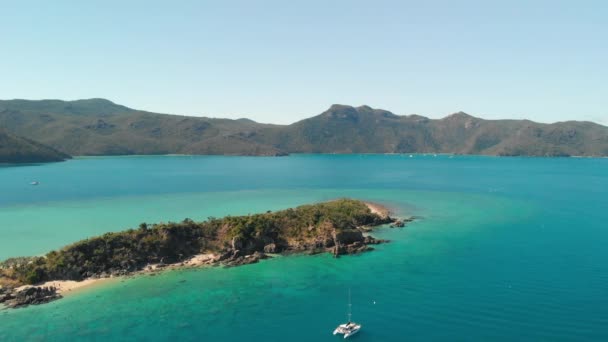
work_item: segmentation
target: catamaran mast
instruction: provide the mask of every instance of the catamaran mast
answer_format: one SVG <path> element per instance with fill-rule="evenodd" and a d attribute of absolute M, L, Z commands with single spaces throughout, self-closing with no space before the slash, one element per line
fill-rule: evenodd
<path fill-rule="evenodd" d="M 348 311 L 348 321 L 346 322 L 350 323 L 351 322 L 352 312 L 351 293 L 351 291 L 349 287 L 349 294 Z"/>

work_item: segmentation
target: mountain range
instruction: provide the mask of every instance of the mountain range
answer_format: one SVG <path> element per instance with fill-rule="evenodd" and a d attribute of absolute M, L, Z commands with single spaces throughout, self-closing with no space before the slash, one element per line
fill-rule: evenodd
<path fill-rule="evenodd" d="M 484 120 L 459 111 L 442 119 L 431 119 L 418 115 L 397 115 L 385 110 L 361 106 L 334 105 L 319 115 L 288 125 L 263 124 L 247 119 L 223 119 L 161 114 L 132 109 L 104 99 L 89 99 L 73 101 L 49 100 L 0 100 L 0 128 L 32 141 L 36 141 L 71 155 L 186 154 L 255 155 L 283 155 L 291 153 L 444 153 L 513 156 L 608 156 L 608 127 L 590 122 L 574 121 L 545 124 L 524 120 Z"/>

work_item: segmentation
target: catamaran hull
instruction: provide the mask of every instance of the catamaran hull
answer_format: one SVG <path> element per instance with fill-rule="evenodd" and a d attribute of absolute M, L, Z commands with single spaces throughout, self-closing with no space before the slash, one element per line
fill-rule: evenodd
<path fill-rule="evenodd" d="M 344 334 L 344 337 L 345 339 L 359 332 L 360 329 L 356 329 L 358 330 L 355 330 L 351 332 Z"/>
<path fill-rule="evenodd" d="M 356 329 L 351 328 L 349 329 L 344 325 L 342 325 L 340 326 L 334 330 L 333 335 L 342 334 L 343 334 L 345 339 L 359 332 L 361 328 L 361 326 L 360 325 L 355 327 Z"/>

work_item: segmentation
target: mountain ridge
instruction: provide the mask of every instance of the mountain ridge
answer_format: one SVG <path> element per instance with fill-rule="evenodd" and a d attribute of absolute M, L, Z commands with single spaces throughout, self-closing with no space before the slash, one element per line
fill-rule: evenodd
<path fill-rule="evenodd" d="M 30 139 L 14 135 L 1 129 L 0 130 L 0 163 L 38 163 L 63 161 L 72 157 L 50 147 Z"/>
<path fill-rule="evenodd" d="M 52 100 L 0 100 L 0 127 L 29 138 L 38 138 L 41 142 L 60 150 L 75 155 L 171 154 L 281 155 L 291 153 L 442 153 L 517 156 L 608 156 L 608 127 L 593 122 L 573 120 L 548 124 L 516 119 L 487 120 L 459 111 L 440 119 L 432 119 L 417 114 L 398 115 L 386 110 L 363 105 L 357 107 L 335 103 L 322 113 L 287 125 L 263 124 L 246 118 L 228 119 L 163 114 L 137 110 L 101 98 L 72 101 Z"/>

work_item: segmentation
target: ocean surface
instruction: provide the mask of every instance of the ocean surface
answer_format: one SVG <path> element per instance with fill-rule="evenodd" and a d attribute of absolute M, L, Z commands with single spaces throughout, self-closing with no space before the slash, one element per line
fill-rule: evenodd
<path fill-rule="evenodd" d="M 380 228 L 373 235 L 392 240 L 369 253 L 335 259 L 328 255 L 278 257 L 242 267 L 180 270 L 122 280 L 85 289 L 53 303 L 16 310 L 0 310 L 0 341 L 339 341 L 331 333 L 337 324 L 345 322 L 349 288 L 352 293 L 353 319 L 364 326 L 353 341 L 608 341 L 608 159 L 548 158 L 502 158 L 469 156 L 379 155 L 294 155 L 287 157 L 150 156 L 77 158 L 63 163 L 0 167 L 0 259 L 23 255 L 39 255 L 79 239 L 149 223 L 255 213 L 346 196 L 386 204 L 398 215 L 416 215 L 422 218 L 402 229 Z"/>

